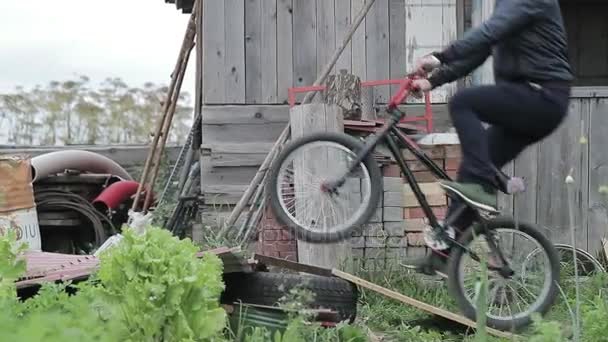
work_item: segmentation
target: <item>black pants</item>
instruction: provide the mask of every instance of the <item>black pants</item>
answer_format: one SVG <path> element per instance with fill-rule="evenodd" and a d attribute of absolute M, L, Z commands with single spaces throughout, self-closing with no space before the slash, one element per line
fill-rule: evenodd
<path fill-rule="evenodd" d="M 496 173 L 492 164 L 499 169 L 517 157 L 526 147 L 539 141 L 551 134 L 562 122 L 568 111 L 570 89 L 568 84 L 541 84 L 541 88 L 535 87 L 529 83 L 502 82 L 495 85 L 481 86 L 464 89 L 455 95 L 449 103 L 449 111 L 460 141 L 463 157 L 457 178 L 460 182 L 473 182 L 494 187 Z M 472 223 L 472 213 L 469 209 L 454 222 L 455 228 L 464 229 Z M 463 203 L 452 202 L 448 211 L 448 216 Z M 490 124 L 490 128 L 484 129 L 482 122 Z"/>

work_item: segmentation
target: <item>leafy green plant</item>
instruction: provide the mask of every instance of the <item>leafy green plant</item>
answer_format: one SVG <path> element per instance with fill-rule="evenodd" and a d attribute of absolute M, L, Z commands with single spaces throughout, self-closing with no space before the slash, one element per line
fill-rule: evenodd
<path fill-rule="evenodd" d="M 129 228 L 124 231 L 124 238 L 119 245 L 102 253 L 99 271 L 87 281 L 76 284 L 63 284 L 45 283 L 33 298 L 22 302 L 17 299 L 14 282 L 25 270 L 24 262 L 20 255 L 24 248 L 16 246 L 14 236 L 0 237 L 0 304 L 4 308 L 0 313 L 0 340 L 51 341 L 81 340 L 86 341 L 213 341 L 224 340 L 222 334 L 226 324 L 224 311 L 219 305 L 219 297 L 223 289 L 221 260 L 213 254 L 205 254 L 201 260 L 195 257 L 197 249 L 189 240 L 179 240 L 166 231 L 158 228 L 149 228 L 144 234 L 138 235 Z M 67 289 L 76 290 L 76 294 L 70 294 Z"/>

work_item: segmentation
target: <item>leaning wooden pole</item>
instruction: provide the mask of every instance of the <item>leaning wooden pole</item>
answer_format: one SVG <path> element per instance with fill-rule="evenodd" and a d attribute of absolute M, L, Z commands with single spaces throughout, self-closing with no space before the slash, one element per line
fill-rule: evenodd
<path fill-rule="evenodd" d="M 156 154 L 151 177 L 149 184 L 151 189 L 153 188 L 160 168 L 160 163 L 169 134 L 172 122 L 176 109 L 179 96 L 190 54 L 194 46 L 194 42 L 193 40 L 187 51 L 182 62 L 182 68 L 180 69 L 178 79 L 176 84 L 176 88 L 173 94 L 173 99 L 170 101 L 171 103 L 163 129 L 160 145 Z M 148 210 L 152 196 L 152 191 L 146 191 L 144 203 L 142 210 L 144 213 Z M 194 30 L 193 28 L 192 38 L 194 41 Z"/>
<path fill-rule="evenodd" d="M 263 186 L 265 177 L 269 168 L 277 155 L 279 150 L 288 139 L 291 125 L 287 124 L 260 167 L 256 173 L 253 179 L 231 213 L 219 235 L 222 236 L 226 230 L 234 224 L 243 211 L 258 186 Z M 358 14 L 342 42 L 337 48 L 329 62 L 325 66 L 316 80 L 313 85 L 316 86 L 320 85 L 324 82 L 346 47 L 350 42 L 357 29 L 373 5 L 376 0 L 367 0 L 365 5 Z M 313 91 L 306 94 L 302 102 L 304 104 L 310 102 L 314 96 L 316 92 Z"/>
<path fill-rule="evenodd" d="M 168 113 L 172 105 L 171 102 L 175 91 L 185 54 L 190 52 L 193 38 L 192 33 L 192 29 L 195 25 L 196 11 L 194 11 L 191 16 L 185 33 L 181 49 L 173 72 L 171 75 L 171 81 L 168 90 L 167 96 L 163 104 L 162 114 L 155 131 L 153 139 L 150 145 L 150 150 L 146 159 L 138 187 L 132 206 L 132 211 L 136 211 L 140 200 L 140 196 L 145 185 L 147 184 L 153 162 L 157 153 L 157 149 L 159 141 L 163 132 L 163 128 L 166 124 Z M 147 193 L 151 192 L 152 184 L 146 192 Z"/>

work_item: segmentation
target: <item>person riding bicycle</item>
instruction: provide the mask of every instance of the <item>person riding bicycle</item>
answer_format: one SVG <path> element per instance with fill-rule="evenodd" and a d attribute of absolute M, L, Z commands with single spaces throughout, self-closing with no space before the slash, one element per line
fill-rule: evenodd
<path fill-rule="evenodd" d="M 463 157 L 455 182 L 442 181 L 441 185 L 445 190 L 453 193 L 472 207 L 491 212 L 497 211 L 497 189 L 507 193 L 503 183 L 498 180 L 498 170 L 517 157 L 525 148 L 546 138 L 560 126 L 568 112 L 571 83 L 573 76 L 567 53 L 567 38 L 558 0 L 497 0 L 492 16 L 479 26 L 470 30 L 459 40 L 454 41 L 444 50 L 427 55 L 418 60 L 416 71 L 420 73 L 431 72 L 429 77 L 414 80 L 413 86 L 419 93 L 426 92 L 463 77 L 484 63 L 492 55 L 495 84 L 470 87 L 459 91 L 449 100 L 449 112 L 460 141 Z M 472 209 L 467 208 L 450 226 L 461 231 L 472 223 L 473 216 Z M 448 219 L 463 202 L 451 201 L 448 212 Z M 431 252 L 432 264 L 441 257 Z M 489 128 L 485 129 L 481 122 L 489 124 Z"/>

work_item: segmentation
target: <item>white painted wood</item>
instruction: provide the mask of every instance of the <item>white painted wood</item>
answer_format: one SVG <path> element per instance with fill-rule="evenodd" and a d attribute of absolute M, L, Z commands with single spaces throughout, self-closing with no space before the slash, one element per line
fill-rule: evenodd
<path fill-rule="evenodd" d="M 203 52 L 203 67 L 205 71 L 203 81 L 204 97 L 203 99 L 204 103 L 223 103 L 225 100 L 225 92 L 224 57 L 225 53 L 224 14 L 224 3 L 220 1 L 203 1 L 203 43 L 204 47 Z"/>
<path fill-rule="evenodd" d="M 390 78 L 393 79 L 401 78 L 405 76 L 407 72 L 406 67 L 406 35 L 405 33 L 406 27 L 405 0 L 389 0 L 389 44 L 390 66 Z M 393 94 L 398 90 L 398 86 L 396 85 L 390 87 L 390 93 Z"/>
<path fill-rule="evenodd" d="M 359 76 L 362 81 L 367 80 L 366 55 L 366 45 L 367 41 L 366 36 L 366 19 L 364 18 L 354 34 L 352 40 L 352 74 Z M 365 0 L 352 0 L 351 5 L 351 16 L 354 18 L 361 10 L 365 4 Z"/>
<path fill-rule="evenodd" d="M 261 84 L 257 86 L 261 87 L 261 99 L 260 103 L 276 103 L 277 101 L 277 14 L 277 0 L 261 0 L 261 57 L 260 61 L 261 77 Z"/>
<path fill-rule="evenodd" d="M 277 3 L 277 99 L 279 103 L 286 103 L 288 96 L 288 88 L 293 86 L 293 14 L 293 5 L 292 0 L 278 0 Z"/>
<path fill-rule="evenodd" d="M 263 62 L 262 57 L 262 2 L 265 0 L 249 0 L 245 2 L 245 36 L 246 70 L 246 99 L 247 103 L 258 103 L 262 102 L 262 66 Z"/>
<path fill-rule="evenodd" d="M 379 80 L 390 78 L 389 38 L 389 5 L 388 0 L 376 0 L 366 18 L 367 52 L 367 80 Z M 389 96 L 389 86 L 378 86 L 374 88 L 374 103 L 388 103 Z"/>
<path fill-rule="evenodd" d="M 342 42 L 346 36 L 349 30 L 351 22 L 351 0 L 335 0 L 335 20 L 336 48 L 339 46 L 340 42 Z M 352 43 L 350 41 L 339 58 L 334 69 L 334 73 L 338 73 L 341 69 L 345 69 L 350 73 L 352 69 Z"/>
<path fill-rule="evenodd" d="M 294 139 L 316 132 L 343 132 L 342 113 L 337 105 L 329 105 L 313 103 L 292 108 L 290 113 L 291 117 L 292 135 Z M 324 174 L 339 167 L 336 163 L 336 156 L 332 156 L 330 152 L 325 152 L 315 150 L 302 153 L 302 157 L 294 162 L 294 189 L 296 194 L 304 192 L 310 184 L 316 182 L 315 175 Z M 343 261 L 348 260 L 349 245 L 348 240 L 336 243 L 311 243 L 298 239 L 298 262 L 329 268 L 338 267 Z M 307 198 L 296 197 L 295 207 L 298 219 L 309 221 L 310 220 L 320 221 L 325 219 L 322 205 Z"/>
<path fill-rule="evenodd" d="M 225 55 L 224 64 L 225 86 L 225 103 L 245 103 L 245 25 L 244 2 L 241 0 L 224 0 L 224 33 Z"/>
<path fill-rule="evenodd" d="M 406 0 L 406 44 L 407 70 L 409 71 L 414 69 L 416 61 L 421 57 L 434 51 L 441 50 L 449 45 L 449 43 L 457 37 L 456 8 L 456 0 Z M 435 89 L 431 94 L 431 101 L 435 103 L 444 103 L 453 94 L 456 84 L 454 82 Z M 411 102 L 417 102 L 412 99 Z"/>
<path fill-rule="evenodd" d="M 317 67 L 316 74 L 320 74 L 324 65 L 328 63 L 336 47 L 335 30 L 335 0 L 316 0 L 316 13 L 317 27 L 316 36 L 317 34 L 316 55 L 317 60 L 316 67 Z"/>
<path fill-rule="evenodd" d="M 473 0 L 472 7 L 472 26 L 477 27 L 486 20 L 491 17 L 495 4 L 495 0 Z M 493 61 L 492 57 L 490 56 L 483 65 L 478 68 L 473 74 L 472 80 L 473 84 L 479 85 L 484 84 L 490 84 L 494 83 L 494 78 L 492 65 Z"/>
<path fill-rule="evenodd" d="M 316 58 L 316 32 L 317 28 L 316 17 L 315 1 L 309 0 L 304 1 L 298 0 L 293 1 L 293 27 L 294 33 L 293 37 L 294 41 L 293 45 L 294 79 L 295 86 L 308 86 L 312 85 L 315 79 L 317 67 Z"/>

